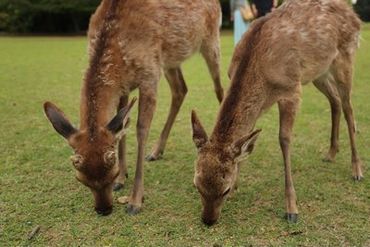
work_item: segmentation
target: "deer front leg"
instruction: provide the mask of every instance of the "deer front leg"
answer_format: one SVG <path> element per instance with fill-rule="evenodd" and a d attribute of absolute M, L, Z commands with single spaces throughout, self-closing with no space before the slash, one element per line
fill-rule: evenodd
<path fill-rule="evenodd" d="M 127 211 L 129 215 L 134 215 L 140 212 L 142 206 L 144 193 L 144 168 L 145 148 L 148 135 L 150 127 L 154 113 L 156 102 L 156 95 L 157 91 L 156 87 L 157 83 L 156 81 L 155 85 L 145 85 L 139 88 L 139 109 L 137 125 L 137 135 L 138 149 L 137 162 L 134 183 L 133 191 L 128 200 L 128 204 Z"/>
<path fill-rule="evenodd" d="M 236 179 L 234 185 L 231 190 L 229 194 L 229 198 L 233 198 L 237 191 L 239 187 L 239 183 L 240 169 L 240 163 L 238 163 L 237 166 L 237 170 Z"/>
<path fill-rule="evenodd" d="M 127 168 L 126 149 L 126 139 L 125 135 L 124 135 L 119 142 L 118 150 L 119 166 L 120 171 L 119 175 L 116 180 L 113 189 L 115 191 L 117 191 L 123 188 L 126 180 L 128 176 Z M 120 102 L 118 107 L 118 111 L 120 110 L 127 105 L 128 101 L 128 96 L 124 96 L 120 98 Z"/>
<path fill-rule="evenodd" d="M 296 203 L 296 195 L 293 183 L 291 172 L 290 148 L 290 144 L 295 115 L 299 102 L 299 100 L 288 101 L 286 100 L 282 100 L 278 102 L 280 118 L 280 124 L 279 139 L 284 161 L 285 169 L 285 189 L 286 211 L 286 217 L 289 223 L 296 223 L 298 219 L 298 211 Z"/>

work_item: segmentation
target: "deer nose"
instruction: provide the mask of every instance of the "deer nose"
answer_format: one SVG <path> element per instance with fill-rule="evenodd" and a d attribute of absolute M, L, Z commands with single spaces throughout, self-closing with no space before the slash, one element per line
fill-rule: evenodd
<path fill-rule="evenodd" d="M 103 216 L 106 216 L 112 213 L 112 206 L 105 208 L 95 208 L 96 213 Z"/>
<path fill-rule="evenodd" d="M 210 226 L 214 225 L 217 221 L 217 219 L 208 218 L 204 217 L 202 217 L 202 219 L 203 223 L 209 226 Z"/>

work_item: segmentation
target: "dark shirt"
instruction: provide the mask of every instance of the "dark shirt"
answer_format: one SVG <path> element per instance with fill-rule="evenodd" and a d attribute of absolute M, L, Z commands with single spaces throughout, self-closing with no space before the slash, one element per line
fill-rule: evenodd
<path fill-rule="evenodd" d="M 259 17 L 263 16 L 272 11 L 273 5 L 273 0 L 251 0 L 252 4 L 255 4 L 256 8 L 258 12 L 258 17 Z"/>

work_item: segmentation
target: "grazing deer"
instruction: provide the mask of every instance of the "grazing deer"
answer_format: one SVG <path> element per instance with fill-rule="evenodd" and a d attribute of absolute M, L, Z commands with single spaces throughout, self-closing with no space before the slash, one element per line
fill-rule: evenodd
<path fill-rule="evenodd" d="M 280 115 L 280 129 L 279 138 L 285 165 L 285 181 L 286 215 L 289 222 L 296 222 L 298 215 L 296 203 L 296 195 L 291 174 L 290 143 L 293 125 L 301 94 L 301 86 L 311 81 L 329 100 L 332 113 L 332 129 L 331 144 L 326 160 L 333 161 L 338 150 L 338 141 L 340 112 L 342 107 L 347 122 L 352 153 L 352 173 L 355 180 L 362 180 L 361 161 L 357 153 L 355 142 L 355 125 L 351 102 L 352 68 L 360 30 L 360 21 L 349 6 L 343 0 L 309 0 L 305 1 L 287 0 L 280 8 L 267 16 L 256 20 L 236 48 L 229 71 L 231 85 L 219 111 L 215 127 L 209 139 L 196 114 L 192 111 L 193 140 L 198 150 L 198 154 L 194 182 L 200 194 L 203 207 L 202 216 L 204 224 L 213 225 L 219 217 L 222 205 L 230 192 L 235 188 L 241 160 L 252 151 L 260 130 L 253 131 L 257 120 L 261 115 L 277 101 Z"/>
<path fill-rule="evenodd" d="M 89 40 L 89 66 L 85 76 L 81 94 L 80 117 L 81 124 L 79 130 L 75 129 L 57 107 L 50 103 L 44 105 L 46 114 L 57 132 L 67 139 L 76 154 L 71 158 L 77 171 L 77 179 L 91 189 L 95 198 L 95 208 L 98 213 L 106 215 L 112 211 L 112 189 L 115 180 L 118 188 L 124 184 L 127 175 L 124 131 L 133 102 L 126 108 L 130 91 L 139 88 L 139 109 L 137 127 L 138 152 L 134 185 L 128 204 L 128 214 L 135 214 L 140 211 L 144 195 L 143 168 L 145 146 L 156 104 L 157 88 L 162 68 L 170 85 L 172 96 L 171 110 L 159 140 L 148 159 L 155 160 L 163 153 L 168 135 L 187 92 L 180 65 L 195 52 L 200 51 L 206 61 L 214 82 L 217 98 L 221 102 L 223 95 L 219 73 L 219 27 L 220 7 L 217 0 L 159 0 L 155 1 L 145 0 L 103 0 L 91 20 L 88 34 Z M 118 108 L 118 115 L 113 115 Z"/>

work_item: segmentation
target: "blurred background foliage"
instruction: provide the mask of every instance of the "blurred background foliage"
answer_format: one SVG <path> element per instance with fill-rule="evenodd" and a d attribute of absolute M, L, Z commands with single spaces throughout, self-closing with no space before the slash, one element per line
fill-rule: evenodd
<path fill-rule="evenodd" d="M 354 8 L 359 15 L 363 21 L 369 22 L 370 20 L 370 0 L 357 0 L 357 2 L 354 6 Z"/>
<path fill-rule="evenodd" d="M 100 0 L 0 0 L 0 30 L 15 33 L 33 32 L 40 33 L 77 33 L 86 30 L 91 13 L 94 11 L 100 2 Z"/>
<path fill-rule="evenodd" d="M 83 33 L 87 29 L 90 16 L 94 11 L 100 2 L 100 0 L 0 0 L 0 31 L 12 33 Z M 370 0 L 358 0 L 354 7 L 364 21 L 370 21 Z M 220 0 L 223 14 L 223 27 L 227 28 L 231 27 L 230 16 L 229 0 Z"/>

